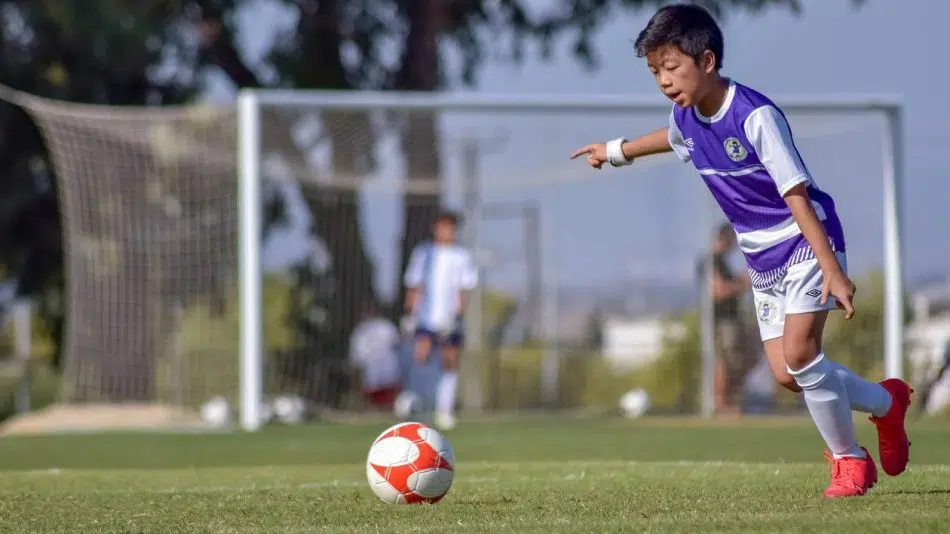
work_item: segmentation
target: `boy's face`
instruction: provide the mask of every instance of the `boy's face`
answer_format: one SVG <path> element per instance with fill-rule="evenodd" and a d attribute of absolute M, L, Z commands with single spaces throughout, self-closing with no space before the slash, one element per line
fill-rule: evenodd
<path fill-rule="evenodd" d="M 711 51 L 705 51 L 698 65 L 693 58 L 685 54 L 674 46 L 667 46 L 661 47 L 646 54 L 647 64 L 657 83 L 662 92 L 675 103 L 681 107 L 688 107 L 696 105 L 706 94 L 715 78 L 715 58 Z"/>
<path fill-rule="evenodd" d="M 451 243 L 455 241 L 456 237 L 456 228 L 454 224 L 447 220 L 440 220 L 435 223 L 434 232 L 434 241 L 441 243 Z"/>

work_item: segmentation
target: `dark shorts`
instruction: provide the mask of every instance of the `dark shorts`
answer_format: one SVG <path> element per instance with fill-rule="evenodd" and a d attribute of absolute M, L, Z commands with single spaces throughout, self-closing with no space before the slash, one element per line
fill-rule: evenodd
<path fill-rule="evenodd" d="M 438 332 L 421 326 L 416 329 L 415 334 L 415 339 L 425 338 L 430 340 L 434 345 L 456 347 L 460 347 L 464 342 L 464 325 L 459 320 L 452 331 L 446 335 L 441 334 Z"/>
<path fill-rule="evenodd" d="M 743 324 L 739 321 L 724 320 L 716 322 L 715 329 L 715 346 L 717 357 L 724 362 L 730 375 L 738 375 L 742 378 L 757 362 L 757 357 L 743 329 Z"/>

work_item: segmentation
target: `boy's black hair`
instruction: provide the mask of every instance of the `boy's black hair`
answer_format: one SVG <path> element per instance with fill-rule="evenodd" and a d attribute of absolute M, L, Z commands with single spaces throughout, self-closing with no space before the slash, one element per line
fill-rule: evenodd
<path fill-rule="evenodd" d="M 694 4 L 676 4 L 663 7 L 657 11 L 640 33 L 635 42 L 635 49 L 638 57 L 643 57 L 649 53 L 664 46 L 673 46 L 692 58 L 698 65 L 705 50 L 711 51 L 716 59 L 715 69 L 720 70 L 723 64 L 724 42 L 722 31 L 709 11 L 702 7 Z"/>
<path fill-rule="evenodd" d="M 458 228 L 461 218 L 459 214 L 453 211 L 449 210 L 444 210 L 439 212 L 434 221 L 435 223 L 446 222 Z"/>

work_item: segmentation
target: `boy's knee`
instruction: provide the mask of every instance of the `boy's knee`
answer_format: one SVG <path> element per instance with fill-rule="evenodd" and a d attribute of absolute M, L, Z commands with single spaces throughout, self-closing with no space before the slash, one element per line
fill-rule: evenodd
<path fill-rule="evenodd" d="M 458 348 L 454 347 L 443 347 L 442 362 L 442 366 L 444 370 L 458 370 Z"/>
<path fill-rule="evenodd" d="M 817 347 L 810 340 L 794 341 L 786 340 L 783 348 L 786 364 L 793 370 L 801 369 L 813 362 L 818 355 Z"/>

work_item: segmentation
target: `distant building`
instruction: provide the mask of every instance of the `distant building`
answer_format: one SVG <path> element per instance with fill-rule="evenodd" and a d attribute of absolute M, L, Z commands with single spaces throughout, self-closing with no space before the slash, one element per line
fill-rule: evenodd
<path fill-rule="evenodd" d="M 657 360 L 662 352 L 664 340 L 685 335 L 685 326 L 680 323 L 675 323 L 661 317 L 653 317 L 645 316 L 633 318 L 614 316 L 605 318 L 602 325 L 603 357 L 612 366 L 617 369 L 632 370 L 646 366 Z"/>
<path fill-rule="evenodd" d="M 935 413 L 950 408 L 950 372 L 945 372 L 942 378 L 937 379 L 938 374 L 950 364 L 950 282 L 920 289 L 911 294 L 912 320 L 905 331 L 907 358 L 911 367 L 908 374 L 915 384 L 921 384 L 935 380 L 925 407 L 926 413 Z"/>

